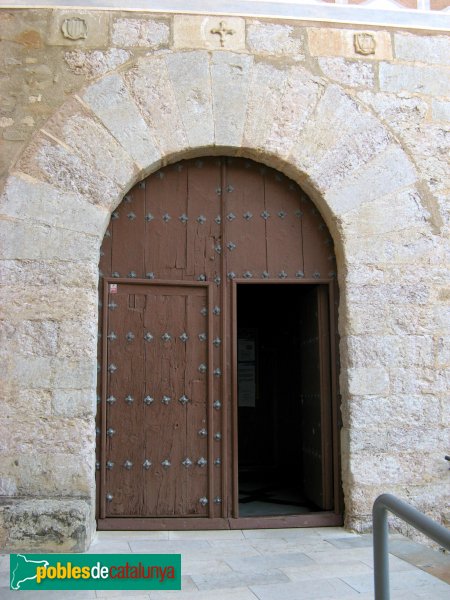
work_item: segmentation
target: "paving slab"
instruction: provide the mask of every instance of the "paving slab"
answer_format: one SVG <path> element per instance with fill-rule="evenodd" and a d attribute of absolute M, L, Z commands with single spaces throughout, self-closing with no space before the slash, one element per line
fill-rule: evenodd
<path fill-rule="evenodd" d="M 257 585 L 251 586 L 251 589 L 260 600 L 306 600 L 319 599 L 331 597 L 335 600 L 340 600 L 344 598 L 357 598 L 361 595 L 357 591 L 343 581 L 337 578 L 331 578 L 318 581 L 303 581 L 300 586 L 298 582 L 292 582 L 285 584 Z"/>

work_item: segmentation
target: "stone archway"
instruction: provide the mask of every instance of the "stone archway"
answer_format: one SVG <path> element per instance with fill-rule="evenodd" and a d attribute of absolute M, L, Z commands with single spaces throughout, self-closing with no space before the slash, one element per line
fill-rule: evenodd
<path fill-rule="evenodd" d="M 385 238 L 381 245 L 377 237 L 406 227 L 420 229 L 426 220 L 413 164 L 392 135 L 379 119 L 341 89 L 297 65 L 280 67 L 247 54 L 224 51 L 169 52 L 145 57 L 91 84 L 69 99 L 43 127 L 20 158 L 7 182 L 1 205 L 4 267 L 7 279 L 4 319 L 11 338 L 4 370 L 8 429 L 2 461 L 3 485 L 9 499 L 2 512 L 7 536 L 5 547 L 18 548 L 31 543 L 34 548 L 82 549 L 88 546 L 94 526 L 94 442 L 97 274 L 99 248 L 110 214 L 133 184 L 166 163 L 206 154 L 243 155 L 279 169 L 301 185 L 318 206 L 335 241 L 342 296 L 340 312 L 344 428 L 343 443 L 343 478 L 348 523 L 361 528 L 368 522 L 368 506 L 379 483 L 379 473 L 398 462 L 388 453 L 380 463 L 378 449 L 361 460 L 366 448 L 360 441 L 368 428 L 364 417 L 355 419 L 348 410 L 355 397 L 359 405 L 374 395 L 387 398 L 390 374 L 379 353 L 372 360 L 360 361 L 361 333 L 378 332 L 384 304 L 400 297 L 414 305 L 412 286 L 402 288 L 377 276 L 375 265 L 392 260 L 392 240 Z M 366 316 L 368 296 L 375 298 L 370 319 Z M 52 537 L 44 533 L 44 524 L 51 522 Z"/>

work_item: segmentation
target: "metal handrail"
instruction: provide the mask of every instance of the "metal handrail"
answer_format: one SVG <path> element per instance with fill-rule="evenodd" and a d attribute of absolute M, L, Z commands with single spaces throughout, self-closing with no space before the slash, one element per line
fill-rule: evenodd
<path fill-rule="evenodd" d="M 450 551 L 450 531 L 402 500 L 390 494 L 382 494 L 375 501 L 373 505 L 373 543 L 375 600 L 390 600 L 389 577 L 388 540 L 388 525 L 387 514 L 388 510 L 423 533 L 446 549 Z"/>

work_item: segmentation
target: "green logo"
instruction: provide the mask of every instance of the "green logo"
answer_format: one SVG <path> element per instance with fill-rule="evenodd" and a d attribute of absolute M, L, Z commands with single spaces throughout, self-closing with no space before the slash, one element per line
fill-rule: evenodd
<path fill-rule="evenodd" d="M 181 590 L 181 555 L 176 554 L 56 554 L 12 554 L 10 558 L 10 590 Z"/>

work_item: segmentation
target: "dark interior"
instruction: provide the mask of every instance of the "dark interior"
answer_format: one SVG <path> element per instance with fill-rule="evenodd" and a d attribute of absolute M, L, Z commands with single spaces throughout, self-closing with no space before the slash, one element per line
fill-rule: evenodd
<path fill-rule="evenodd" d="M 306 425 L 302 409 L 302 363 L 300 359 L 302 348 L 302 314 L 314 314 L 314 306 L 304 311 L 305 302 L 314 302 L 313 285 L 277 284 L 237 284 L 238 368 L 238 445 L 239 467 L 239 517 L 303 514 L 322 510 L 308 498 L 308 491 L 304 476 L 306 455 L 302 440 L 302 430 Z"/>

